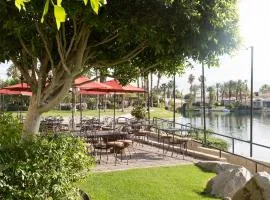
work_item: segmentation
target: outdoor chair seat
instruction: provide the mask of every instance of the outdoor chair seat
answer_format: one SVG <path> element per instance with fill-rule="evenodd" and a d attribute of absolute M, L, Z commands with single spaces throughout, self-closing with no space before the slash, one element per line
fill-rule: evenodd
<path fill-rule="evenodd" d="M 126 147 L 130 146 L 131 144 L 132 146 L 133 141 L 131 140 L 125 139 L 127 140 L 117 140 L 117 142 L 123 142 Z"/>
<path fill-rule="evenodd" d="M 124 139 L 122 140 L 118 140 L 116 141 L 123 142 L 126 149 L 128 150 L 130 158 L 131 160 L 131 149 L 135 154 L 136 152 L 133 146 L 133 141 L 128 139 Z"/>
<path fill-rule="evenodd" d="M 110 141 L 112 142 L 107 142 L 107 146 L 108 144 L 111 148 L 112 146 L 112 148 L 111 152 L 115 154 L 115 166 L 116 164 L 117 158 L 117 154 L 120 154 L 121 158 L 121 163 L 122 161 L 123 156 L 123 152 L 126 156 L 125 152 L 125 148 L 127 147 L 124 142 L 120 141 Z M 128 158 L 127 160 L 127 165 L 128 163 Z"/>
<path fill-rule="evenodd" d="M 108 151 L 111 147 L 111 146 L 107 144 L 102 142 L 97 142 L 99 143 L 94 143 L 92 144 L 94 149 L 94 153 L 95 155 L 95 151 L 98 150 L 99 152 L 99 164 L 101 160 L 101 158 L 102 150 L 106 150 L 107 161 L 108 159 Z"/>
<path fill-rule="evenodd" d="M 150 132 L 151 131 L 144 130 L 140 130 L 137 132 L 135 132 L 135 135 L 138 136 L 147 136 Z"/>

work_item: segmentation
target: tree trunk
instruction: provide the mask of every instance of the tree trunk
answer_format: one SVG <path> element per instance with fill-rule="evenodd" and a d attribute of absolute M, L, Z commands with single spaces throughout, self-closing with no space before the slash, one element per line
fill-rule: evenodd
<path fill-rule="evenodd" d="M 150 79 L 151 77 L 150 87 L 151 97 L 150 95 L 151 103 L 151 107 L 153 107 L 153 75 L 151 72 L 151 76 Z"/>
<path fill-rule="evenodd" d="M 38 133 L 40 124 L 41 117 L 41 113 L 38 110 L 37 104 L 38 106 L 38 104 L 36 96 L 35 97 L 33 93 L 33 95 L 30 102 L 28 109 L 27 116 L 26 114 L 26 119 L 24 123 L 23 130 L 23 138 L 25 138 L 30 135 L 32 135 Z"/>

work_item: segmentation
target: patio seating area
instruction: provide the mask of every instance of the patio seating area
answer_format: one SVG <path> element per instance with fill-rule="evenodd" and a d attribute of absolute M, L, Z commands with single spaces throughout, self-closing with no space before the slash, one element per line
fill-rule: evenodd
<path fill-rule="evenodd" d="M 86 143 L 89 154 L 95 157 L 97 165 L 96 170 L 114 170 L 130 168 L 182 164 L 196 162 L 197 160 L 191 157 L 186 156 L 185 154 L 187 150 L 187 143 L 190 139 L 188 135 L 188 131 L 180 127 L 173 127 L 173 124 L 156 121 L 136 120 L 132 118 L 123 117 L 119 117 L 115 119 L 111 117 L 103 117 L 102 119 L 92 118 L 82 118 L 79 122 L 69 120 L 67 121 L 60 117 L 46 117 L 41 122 L 40 131 L 45 133 L 52 132 L 56 133 L 65 131 L 68 132 L 74 136 L 82 138 Z"/>

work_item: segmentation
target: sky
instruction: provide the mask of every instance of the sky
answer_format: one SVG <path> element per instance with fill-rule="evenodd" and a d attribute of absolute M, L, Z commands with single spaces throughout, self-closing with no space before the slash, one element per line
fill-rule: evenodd
<path fill-rule="evenodd" d="M 270 0 L 239 0 L 240 28 L 240 32 L 243 42 L 243 49 L 238 52 L 232 57 L 224 55 L 221 59 L 220 67 L 210 68 L 212 69 L 205 68 L 206 83 L 208 86 L 213 85 L 218 82 L 220 83 L 232 80 L 239 80 L 237 79 L 247 80 L 250 84 L 250 49 L 244 50 L 245 47 L 254 46 L 254 90 L 257 91 L 262 84 L 270 84 L 270 59 L 268 59 L 270 56 L 270 23 L 269 25 L 270 14 L 269 10 L 270 6 Z M 192 73 L 196 77 L 195 84 L 199 84 L 198 78 L 201 74 L 201 66 L 196 64 L 193 70 L 186 70 L 186 73 L 180 77 L 176 77 L 176 83 L 179 90 L 184 92 L 188 92 L 189 85 L 188 82 L 188 76 Z M 7 79 L 6 71 L 8 64 L 0 64 L 0 79 Z M 163 77 L 161 82 L 167 82 L 168 78 Z"/>
<path fill-rule="evenodd" d="M 247 47 L 254 46 L 254 90 L 257 91 L 262 84 L 270 84 L 270 23 L 269 25 L 270 14 L 269 10 L 270 6 L 270 0 L 240 0 L 239 3 L 240 25 L 240 34 L 243 41 L 242 47 L 233 57 L 229 56 L 225 56 L 221 57 L 221 62 L 219 67 L 209 69 L 206 67 L 205 69 L 206 85 L 213 85 L 218 82 L 220 83 L 232 80 L 236 80 L 240 79 L 245 80 L 250 84 L 250 66 L 251 53 L 250 48 L 246 49 Z M 199 84 L 198 78 L 201 74 L 201 65 L 196 65 L 192 70 L 186 70 L 186 73 L 181 77 L 176 77 L 176 83 L 178 88 L 185 93 L 188 92 L 189 86 L 188 81 L 188 77 L 191 73 L 196 77 L 195 84 Z M 168 78 L 163 78 L 162 82 L 168 81 Z"/>

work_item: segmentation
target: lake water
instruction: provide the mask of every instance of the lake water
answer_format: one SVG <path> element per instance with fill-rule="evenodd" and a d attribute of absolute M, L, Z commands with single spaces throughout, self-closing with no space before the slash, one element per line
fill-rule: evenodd
<path fill-rule="evenodd" d="M 246 140 L 250 140 L 250 117 L 249 113 L 231 113 L 215 112 L 206 113 L 206 129 L 209 129 L 217 133 L 230 136 L 241 139 Z M 258 113 L 255 112 L 253 115 L 253 142 L 259 144 L 270 146 L 270 112 Z M 199 112 L 192 112 L 185 115 L 181 115 L 177 117 L 176 121 L 180 123 L 191 123 L 195 127 L 199 128 L 203 128 L 203 114 Z M 254 145 L 253 146 L 253 158 L 270 162 L 270 149 L 268 149 Z M 235 153 L 249 157 L 250 149 L 250 144 L 245 142 L 235 141 Z M 231 140 L 228 140 L 229 144 L 232 144 Z M 229 151 L 232 151 L 232 147 L 230 147 Z"/>

